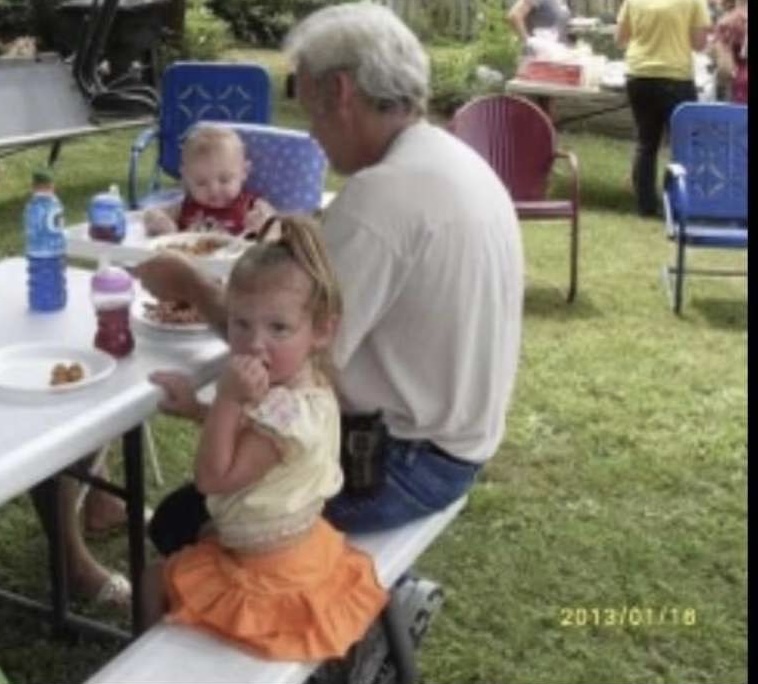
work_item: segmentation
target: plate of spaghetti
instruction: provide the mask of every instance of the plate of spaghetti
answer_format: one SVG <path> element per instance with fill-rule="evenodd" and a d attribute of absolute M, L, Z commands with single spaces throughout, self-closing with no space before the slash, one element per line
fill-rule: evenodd
<path fill-rule="evenodd" d="M 159 251 L 172 251 L 181 253 L 188 257 L 222 259 L 236 259 L 252 242 L 223 233 L 203 232 L 182 232 L 158 236 L 150 240 L 150 248 Z"/>
<path fill-rule="evenodd" d="M 140 325 L 152 330 L 168 332 L 189 333 L 202 333 L 210 331 L 209 325 L 194 306 L 187 302 L 143 298 L 136 301 L 132 309 L 132 319 Z"/>

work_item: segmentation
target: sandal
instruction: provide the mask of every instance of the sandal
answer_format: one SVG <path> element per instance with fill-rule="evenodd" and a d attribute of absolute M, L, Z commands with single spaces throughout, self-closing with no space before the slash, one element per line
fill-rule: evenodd
<path fill-rule="evenodd" d="M 127 608 L 131 605 L 132 589 L 130 581 L 121 573 L 114 572 L 109 575 L 102 585 L 93 599 L 94 603 L 100 605 L 113 605 L 118 607 Z"/>

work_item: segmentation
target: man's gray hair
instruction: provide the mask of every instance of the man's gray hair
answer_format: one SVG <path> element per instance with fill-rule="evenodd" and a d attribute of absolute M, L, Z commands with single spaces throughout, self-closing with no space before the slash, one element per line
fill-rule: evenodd
<path fill-rule="evenodd" d="M 296 67 L 302 66 L 313 78 L 318 79 L 333 71 L 344 70 L 352 74 L 359 90 L 377 109 L 384 111 L 402 109 L 421 113 L 425 112 L 429 89 L 429 58 L 417 37 L 389 8 L 365 1 L 326 7 L 311 14 L 291 30 L 285 41 L 284 48 Z"/>

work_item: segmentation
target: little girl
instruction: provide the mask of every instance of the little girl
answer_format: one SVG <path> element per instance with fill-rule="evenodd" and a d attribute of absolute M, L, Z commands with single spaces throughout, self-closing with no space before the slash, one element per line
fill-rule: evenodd
<path fill-rule="evenodd" d="M 229 360 L 218 382 L 216 395 L 205 416 L 194 466 L 196 485 L 206 498 L 212 528 L 197 542 L 168 557 L 162 570 L 164 592 L 155 592 L 155 569 L 146 578 L 146 615 L 150 622 L 160 617 L 168 598 L 169 620 L 196 625 L 240 642 L 262 657 L 291 660 L 313 660 L 344 656 L 350 645 L 361 638 L 388 598 L 378 583 L 370 557 L 347 545 L 343 536 L 321 517 L 324 501 L 338 492 L 343 480 L 339 462 L 340 421 L 338 403 L 328 380 L 328 351 L 342 307 L 338 287 L 313 222 L 302 217 L 284 217 L 279 223 L 280 238 L 251 246 L 235 264 L 227 285 Z M 162 374 L 168 402 L 185 405 L 184 415 L 198 415 L 200 406 L 171 374 Z"/>
<path fill-rule="evenodd" d="M 182 146 L 181 176 L 186 196 L 182 202 L 164 207 L 146 209 L 143 219 L 147 235 L 157 235 L 179 231 L 224 232 L 236 235 L 244 233 L 255 233 L 275 211 L 265 199 L 243 189 L 250 170 L 250 162 L 245 160 L 244 144 L 233 129 L 207 124 L 199 124 L 191 129 Z"/>

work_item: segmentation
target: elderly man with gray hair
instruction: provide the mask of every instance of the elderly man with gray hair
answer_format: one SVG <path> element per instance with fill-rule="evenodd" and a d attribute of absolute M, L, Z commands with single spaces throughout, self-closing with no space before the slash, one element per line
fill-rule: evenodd
<path fill-rule="evenodd" d="M 505 412 L 515 378 L 520 337 L 523 287 L 523 258 L 518 224 L 508 193 L 484 160 L 459 140 L 424 119 L 429 88 L 429 59 L 415 35 L 388 9 L 369 3 L 334 5 L 310 15 L 289 34 L 284 46 L 296 69 L 297 98 L 310 120 L 310 127 L 336 171 L 349 177 L 325 214 L 323 227 L 327 248 L 345 295 L 344 316 L 333 353 L 349 448 L 351 423 L 366 427 L 365 415 L 380 415 L 387 432 L 377 468 L 354 468 L 359 473 L 378 473 L 379 480 L 365 498 L 346 492 L 328 503 L 326 514 L 337 526 L 350 531 L 370 531 L 394 526 L 445 506 L 468 490 L 484 462 L 493 455 L 504 433 Z M 349 454 L 345 472 L 350 486 L 352 471 Z"/>
<path fill-rule="evenodd" d="M 429 59 L 417 38 L 393 12 L 379 5 L 366 2 L 331 6 L 313 13 L 291 31 L 284 46 L 295 67 L 297 97 L 333 168 L 348 179 L 323 216 L 323 230 L 327 251 L 344 293 L 344 313 L 334 345 L 335 381 L 344 417 L 343 441 L 346 488 L 326 505 L 325 516 L 343 531 L 358 532 L 388 529 L 443 508 L 470 489 L 485 462 L 494 455 L 504 434 L 506 409 L 514 386 L 521 335 L 523 288 L 523 253 L 518 223 L 508 192 L 484 160 L 463 142 L 425 119 L 429 85 Z M 221 328 L 225 323 L 222 292 L 179 258 L 162 255 L 136 268 L 144 284 L 161 298 L 192 298 Z M 186 510 L 193 505 L 186 493 L 175 493 L 155 512 L 150 535 L 164 554 L 193 539 L 196 531 L 179 530 L 194 515 Z M 163 407 L 181 415 L 202 416 L 175 383 L 162 382 L 167 392 Z"/>

